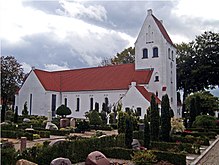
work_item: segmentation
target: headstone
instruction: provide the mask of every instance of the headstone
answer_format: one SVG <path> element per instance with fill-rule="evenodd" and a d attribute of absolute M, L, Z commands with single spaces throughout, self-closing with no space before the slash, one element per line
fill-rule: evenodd
<path fill-rule="evenodd" d="M 52 111 L 49 110 L 48 113 L 48 120 L 46 121 L 51 122 L 52 120 Z"/>
<path fill-rule="evenodd" d="M 26 148 L 27 138 L 25 137 L 21 137 L 20 150 L 22 153 Z"/>
<path fill-rule="evenodd" d="M 72 165 L 71 161 L 67 158 L 65 158 L 59 157 L 61 158 L 57 158 L 53 160 L 52 161 L 50 164 L 51 165 Z"/>
<path fill-rule="evenodd" d="M 60 120 L 60 128 L 67 128 L 65 127 L 69 126 L 69 119 L 65 118 L 64 118 Z"/>
<path fill-rule="evenodd" d="M 139 150 L 141 146 L 140 145 L 139 141 L 137 139 L 133 139 L 132 144 L 131 142 L 132 148 L 132 149 L 137 150 Z"/>
<path fill-rule="evenodd" d="M 49 143 L 49 146 L 51 146 L 62 143 L 63 142 L 67 140 L 63 139 L 58 139 L 56 140 L 55 140 Z"/>
<path fill-rule="evenodd" d="M 16 164 L 17 165 L 37 165 L 37 164 L 24 159 L 21 159 L 17 161 Z"/>
<path fill-rule="evenodd" d="M 110 165 L 110 161 L 107 159 L 105 155 L 98 151 L 93 151 L 95 152 L 91 152 L 87 157 L 85 163 L 85 165 Z"/>
<path fill-rule="evenodd" d="M 58 128 L 54 123 L 48 122 L 47 123 L 45 129 L 54 130 L 58 130 Z"/>
<path fill-rule="evenodd" d="M 30 119 L 26 118 L 25 119 L 24 117 L 23 122 L 30 122 Z"/>
<path fill-rule="evenodd" d="M 70 126 L 72 127 L 76 127 L 76 119 L 75 118 L 71 118 L 70 121 Z"/>

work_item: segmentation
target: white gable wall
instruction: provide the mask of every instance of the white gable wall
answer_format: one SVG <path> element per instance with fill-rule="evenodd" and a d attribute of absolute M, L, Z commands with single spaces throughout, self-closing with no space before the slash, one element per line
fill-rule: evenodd
<path fill-rule="evenodd" d="M 18 95 L 16 95 L 16 99 L 15 106 L 18 106 L 18 110 L 19 114 L 22 114 L 22 112 L 25 102 L 27 102 L 27 106 L 29 114 L 30 114 L 30 110 L 31 108 L 31 115 L 44 115 L 46 111 L 49 107 L 48 102 L 49 104 L 49 98 L 45 90 L 41 84 L 37 77 L 33 71 L 31 71 L 31 72 L 24 83 L 22 87 L 19 91 Z M 31 93 L 32 95 L 32 105 L 30 108 L 31 103 Z"/>
<path fill-rule="evenodd" d="M 127 93 L 122 100 L 122 108 L 124 112 L 125 110 L 125 108 L 129 108 L 135 110 L 138 108 L 141 108 L 141 114 L 140 118 L 143 119 L 145 114 L 146 114 L 147 111 L 146 111 L 149 106 L 150 106 L 150 102 L 144 98 L 138 90 L 133 84 L 128 91 Z"/>

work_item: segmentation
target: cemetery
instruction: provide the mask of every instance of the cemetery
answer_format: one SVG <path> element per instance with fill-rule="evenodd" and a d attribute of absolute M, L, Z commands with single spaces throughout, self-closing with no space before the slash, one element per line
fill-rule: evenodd
<path fill-rule="evenodd" d="M 197 157 L 214 141 L 219 133 L 219 127 L 216 118 L 205 115 L 196 116 L 197 121 L 201 117 L 202 124 L 195 120 L 192 127 L 185 128 L 183 124 L 183 120 L 169 115 L 165 118 L 165 111 L 170 115 L 169 110 L 165 110 L 164 106 L 161 106 L 161 114 L 154 114 L 158 116 L 158 132 L 156 132 L 155 124 L 156 117 L 153 113 L 153 108 L 157 109 L 153 102 L 154 98 L 152 97 L 150 112 L 143 120 L 136 115 L 134 109 L 127 112 L 119 111 L 120 107 L 116 110 L 117 115 L 113 114 L 107 116 L 116 117 L 108 119 L 101 117 L 101 114 L 94 110 L 87 113 L 87 119 L 80 119 L 68 118 L 69 113 L 64 116 L 60 114 L 55 118 L 39 116 L 31 116 L 27 115 L 17 116 L 6 116 L 7 121 L 1 124 L 1 130 L 2 164 L 8 165 L 13 164 L 22 164 L 23 161 L 28 161 L 39 165 L 60 164 L 60 161 L 69 164 L 85 164 L 89 165 L 98 164 L 134 164 L 138 165 L 145 164 L 172 164 L 183 165 L 188 164 L 188 161 L 192 162 Z M 165 123 L 171 123 L 169 128 L 165 133 Z M 17 144 L 10 140 L 14 139 L 19 142 L 19 146 L 15 147 Z M 34 144 L 30 147 L 27 147 L 29 142 Z M 110 123 L 106 124 L 108 120 Z"/>

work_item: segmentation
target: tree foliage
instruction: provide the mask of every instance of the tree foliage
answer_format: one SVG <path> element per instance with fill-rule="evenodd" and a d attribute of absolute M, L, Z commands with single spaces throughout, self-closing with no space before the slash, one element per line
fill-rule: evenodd
<path fill-rule="evenodd" d="M 56 113 L 58 115 L 63 117 L 61 118 L 65 118 L 66 116 L 71 114 L 71 112 L 70 108 L 62 104 L 62 105 L 57 108 Z"/>
<path fill-rule="evenodd" d="M 186 94 L 190 94 L 191 92 L 195 92 L 214 87 L 219 85 L 219 57 L 218 59 L 219 53 L 219 33 L 214 33 L 210 31 L 202 34 L 196 37 L 195 41 L 190 42 L 189 44 L 183 43 L 177 45 L 177 87 L 180 91 L 181 88 Z"/>
<path fill-rule="evenodd" d="M 148 121 L 148 118 L 146 114 L 144 116 L 144 147 L 149 148 L 150 144 L 150 129 Z"/>
<path fill-rule="evenodd" d="M 120 134 L 121 133 L 125 133 L 125 132 L 126 122 L 125 124 L 126 116 L 127 114 L 125 112 L 119 111 L 118 114 L 118 133 Z"/>
<path fill-rule="evenodd" d="M 170 108 L 169 99 L 167 94 L 162 97 L 161 108 L 161 137 L 163 141 L 169 141 L 170 137 L 171 125 Z"/>
<path fill-rule="evenodd" d="M 151 106 L 150 111 L 150 118 L 151 116 L 150 123 L 151 139 L 153 141 L 157 141 L 159 138 L 159 124 L 160 126 L 159 119 L 160 121 L 158 106 L 156 102 L 155 97 L 153 94 L 151 97 L 150 108 Z"/>
<path fill-rule="evenodd" d="M 214 116 L 214 111 L 218 109 L 219 109 L 219 99 L 211 94 L 209 91 L 203 91 L 201 92 L 197 92 L 187 97 L 185 103 L 186 103 L 186 107 L 190 114 L 194 115 L 196 116 L 190 116 L 194 119 L 197 115 L 201 114 L 204 115 L 209 114 L 213 116 Z M 194 106 L 191 106 L 192 102 L 194 102 Z"/>
<path fill-rule="evenodd" d="M 23 83 L 24 75 L 22 65 L 18 63 L 14 56 L 1 56 L 1 96 L 3 100 L 3 104 L 7 104 L 8 102 L 12 102 L 14 98 L 14 96 L 16 92 L 22 84 Z"/>
<path fill-rule="evenodd" d="M 92 110 L 94 111 L 90 111 L 88 117 L 91 125 L 98 126 L 96 125 L 101 125 L 102 124 L 102 120 L 99 114 L 96 110 Z"/>
<path fill-rule="evenodd" d="M 125 143 L 128 148 L 132 148 L 132 144 L 131 146 L 133 139 L 133 122 L 132 117 L 131 115 L 127 115 L 125 118 L 125 125 L 126 123 L 125 128 Z"/>
<path fill-rule="evenodd" d="M 196 119 L 193 124 L 193 127 L 204 128 L 206 129 L 211 128 L 215 128 L 216 124 L 216 118 L 212 116 L 206 115 L 200 115 L 196 117 Z"/>
<path fill-rule="evenodd" d="M 22 114 L 23 116 L 27 116 L 28 114 L 27 102 L 25 102 L 24 105 L 22 112 Z"/>
<path fill-rule="evenodd" d="M 135 59 L 135 48 L 130 47 L 128 48 L 127 48 L 121 52 L 120 53 L 116 53 L 118 54 L 113 58 L 112 57 L 111 62 L 114 66 L 115 65 L 121 64 L 134 63 Z"/>

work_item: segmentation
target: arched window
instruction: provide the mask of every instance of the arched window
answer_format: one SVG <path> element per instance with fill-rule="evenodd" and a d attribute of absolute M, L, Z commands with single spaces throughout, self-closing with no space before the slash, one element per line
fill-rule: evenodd
<path fill-rule="evenodd" d="M 157 72 L 155 74 L 154 80 L 155 82 L 159 82 L 159 76 Z"/>
<path fill-rule="evenodd" d="M 168 58 L 171 59 L 171 51 L 169 47 L 168 50 Z"/>
<path fill-rule="evenodd" d="M 146 58 L 148 58 L 148 49 L 144 48 L 143 51 L 143 59 Z"/>
<path fill-rule="evenodd" d="M 64 105 L 67 106 L 67 98 L 65 98 L 64 101 Z"/>
<path fill-rule="evenodd" d="M 174 61 L 174 52 L 172 50 L 172 61 Z"/>
<path fill-rule="evenodd" d="M 158 57 L 158 49 L 159 48 L 155 47 L 153 49 L 153 57 Z"/>

